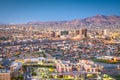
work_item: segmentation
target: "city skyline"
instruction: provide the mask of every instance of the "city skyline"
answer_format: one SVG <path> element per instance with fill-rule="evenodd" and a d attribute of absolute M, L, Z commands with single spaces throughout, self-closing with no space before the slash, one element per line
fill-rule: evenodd
<path fill-rule="evenodd" d="M 1 9 L 0 18 L 0 23 L 24 23 L 32 21 L 60 21 L 76 19 L 89 17 L 91 16 L 95 16 L 96 14 L 109 15 L 120 15 L 120 9 L 119 11 L 120 5 L 120 1 L 118 0 L 1 0 L 0 3 L 0 11 Z"/>

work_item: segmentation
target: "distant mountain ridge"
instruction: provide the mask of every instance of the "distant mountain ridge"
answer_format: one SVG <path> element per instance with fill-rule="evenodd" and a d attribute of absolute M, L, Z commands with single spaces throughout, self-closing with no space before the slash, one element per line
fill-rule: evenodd
<path fill-rule="evenodd" d="M 114 15 L 109 16 L 101 15 L 98 14 L 98 15 L 90 17 L 89 17 L 82 19 L 77 19 L 66 21 L 55 21 L 41 22 L 42 21 L 34 22 L 29 22 L 26 24 L 33 25 L 48 26 L 78 26 L 76 27 L 83 26 L 112 26 L 110 25 L 116 26 L 120 26 L 120 16 Z"/>

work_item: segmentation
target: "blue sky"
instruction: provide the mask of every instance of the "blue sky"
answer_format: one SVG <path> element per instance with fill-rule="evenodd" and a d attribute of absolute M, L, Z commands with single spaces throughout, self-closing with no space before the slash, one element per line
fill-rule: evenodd
<path fill-rule="evenodd" d="M 54 21 L 69 20 L 74 19 L 83 18 L 91 16 L 95 16 L 96 14 L 109 15 L 120 15 L 120 0 L 0 0 L 0 23 L 23 23 L 31 21 Z"/>

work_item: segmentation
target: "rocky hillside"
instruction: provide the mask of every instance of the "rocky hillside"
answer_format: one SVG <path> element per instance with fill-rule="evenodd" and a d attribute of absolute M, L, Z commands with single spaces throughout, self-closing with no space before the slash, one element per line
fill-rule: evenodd
<path fill-rule="evenodd" d="M 84 18 L 85 19 L 76 19 L 68 21 L 56 21 L 42 22 L 41 21 L 35 22 L 29 22 L 26 24 L 33 25 L 37 25 L 41 26 L 45 27 L 43 26 L 54 27 L 74 27 L 89 26 L 120 26 L 120 16 L 113 15 L 111 16 L 97 15 L 96 16 Z"/>

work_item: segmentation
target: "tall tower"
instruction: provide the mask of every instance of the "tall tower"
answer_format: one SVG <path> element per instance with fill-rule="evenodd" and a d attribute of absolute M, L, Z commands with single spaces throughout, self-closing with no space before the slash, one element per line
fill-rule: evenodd
<path fill-rule="evenodd" d="M 80 34 L 84 36 L 85 37 L 87 37 L 87 30 L 88 29 L 84 28 L 80 30 Z"/>
<path fill-rule="evenodd" d="M 76 30 L 76 35 L 79 35 L 80 34 L 80 30 Z"/>
<path fill-rule="evenodd" d="M 51 37 L 55 37 L 56 36 L 55 31 L 52 31 L 51 33 Z"/>

